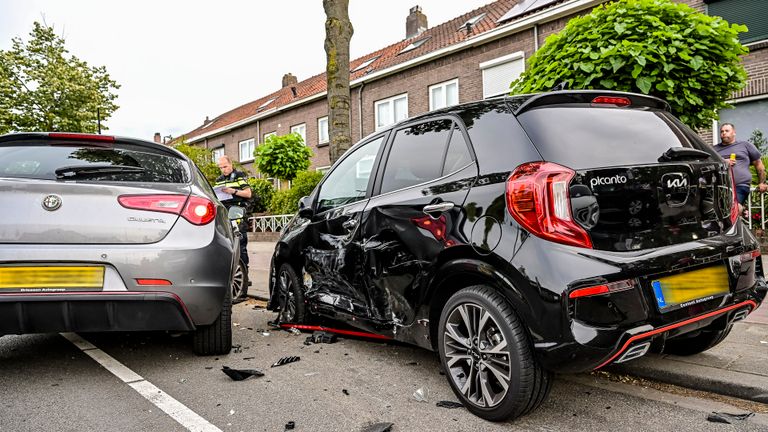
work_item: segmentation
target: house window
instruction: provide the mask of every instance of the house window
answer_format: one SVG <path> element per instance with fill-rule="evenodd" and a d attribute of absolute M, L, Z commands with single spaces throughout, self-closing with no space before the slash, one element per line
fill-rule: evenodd
<path fill-rule="evenodd" d="M 307 145 L 306 136 L 306 125 L 307 124 L 304 123 L 297 125 L 291 127 L 291 133 L 298 133 L 301 137 L 304 144 Z"/>
<path fill-rule="evenodd" d="M 405 119 L 408 117 L 408 97 L 406 93 L 375 102 L 375 114 L 376 128 L 377 130 Z"/>
<path fill-rule="evenodd" d="M 316 171 L 320 172 L 324 174 L 332 167 L 329 165 L 325 166 L 318 167 L 317 166 Z"/>
<path fill-rule="evenodd" d="M 739 34 L 739 41 L 745 44 L 768 39 L 768 8 L 765 7 L 765 0 L 704 0 L 708 4 L 707 13 L 712 16 L 720 16 L 733 25 L 736 23 L 745 25 L 749 28 L 747 32 Z"/>
<path fill-rule="evenodd" d="M 430 111 L 441 108 L 458 104 L 458 79 L 453 80 L 434 85 L 429 87 L 429 95 Z"/>
<path fill-rule="evenodd" d="M 734 108 L 719 110 L 719 124 L 716 126 L 714 143 L 720 142 L 719 133 L 719 127 L 724 123 L 733 123 L 738 141 L 749 141 L 752 136 L 759 130 L 763 137 L 768 137 L 768 97 L 760 99 L 752 100 L 732 104 Z"/>
<path fill-rule="evenodd" d="M 328 120 L 328 116 L 322 117 L 318 119 L 318 144 L 324 144 L 329 142 L 329 135 Z"/>
<path fill-rule="evenodd" d="M 216 148 L 212 150 L 212 158 L 214 163 L 216 163 L 219 159 L 225 155 L 225 148 L 223 144 L 221 147 Z"/>
<path fill-rule="evenodd" d="M 510 89 L 510 84 L 520 76 L 524 70 L 524 53 L 521 51 L 515 53 L 482 63 L 479 66 L 482 71 L 483 85 L 483 97 L 487 98 L 504 94 L 509 93 Z"/>
<path fill-rule="evenodd" d="M 255 139 L 252 138 L 239 142 L 239 158 L 240 162 L 250 161 L 254 159 L 254 155 L 253 155 L 255 148 Z"/>
<path fill-rule="evenodd" d="M 269 133 L 264 134 L 263 139 L 263 143 L 267 141 L 267 137 L 268 138 L 272 136 L 276 136 L 278 134 L 274 131 Z"/>

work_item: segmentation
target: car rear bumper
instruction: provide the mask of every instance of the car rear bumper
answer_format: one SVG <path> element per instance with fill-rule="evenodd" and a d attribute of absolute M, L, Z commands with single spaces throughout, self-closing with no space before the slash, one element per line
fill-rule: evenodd
<path fill-rule="evenodd" d="M 12 293 L 0 295 L 0 334 L 15 334 L 65 332 L 140 331 L 164 330 L 181 331 L 194 331 L 195 326 L 183 301 L 176 294 L 165 292 L 112 292 L 84 293 Z"/>

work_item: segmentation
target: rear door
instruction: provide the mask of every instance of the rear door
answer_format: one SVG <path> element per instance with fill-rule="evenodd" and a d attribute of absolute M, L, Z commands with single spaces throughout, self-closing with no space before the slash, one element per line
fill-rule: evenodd
<path fill-rule="evenodd" d="M 577 173 L 569 188 L 574 218 L 585 228 L 591 237 L 595 249 L 618 251 L 648 249 L 713 237 L 722 234 L 730 228 L 732 193 L 729 173 L 721 158 L 692 132 L 667 112 L 659 110 L 592 106 L 583 104 L 538 107 L 522 113 L 518 119 L 545 160 L 573 169 Z"/>
<path fill-rule="evenodd" d="M 22 141 L 11 141 L 0 144 L 0 207 L 5 215 L 0 219 L 0 243 L 93 244 L 131 244 L 156 242 L 164 238 L 178 219 L 177 214 L 130 209 L 122 206 L 118 201 L 118 196 L 133 195 L 190 195 L 190 168 L 188 162 L 180 157 L 136 145 L 115 143 L 97 143 L 35 139 Z"/>
<path fill-rule="evenodd" d="M 449 117 L 442 117 L 400 127 L 394 131 L 382 166 L 377 177 L 377 185 L 364 213 L 362 241 L 365 258 L 365 278 L 362 295 L 367 301 L 371 319 L 377 322 L 403 324 L 411 323 L 427 287 L 428 271 L 432 269 L 439 254 L 445 249 L 467 241 L 458 237 L 462 214 L 462 206 L 469 190 L 477 176 L 477 168 L 466 133 L 460 120 Z"/>

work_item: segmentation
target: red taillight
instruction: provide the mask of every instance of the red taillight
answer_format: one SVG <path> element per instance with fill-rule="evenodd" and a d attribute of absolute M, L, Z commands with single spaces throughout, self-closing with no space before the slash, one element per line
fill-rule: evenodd
<path fill-rule="evenodd" d="M 739 215 L 739 209 L 738 211 L 739 206 L 737 193 L 736 189 L 734 173 L 732 166 L 729 171 L 730 176 L 731 180 L 732 189 L 732 205 L 731 209 L 730 218 L 731 226 L 735 225 L 738 219 Z"/>
<path fill-rule="evenodd" d="M 205 198 L 194 196 L 188 197 L 184 195 L 125 195 L 118 197 L 119 203 L 124 207 L 134 209 L 170 213 L 180 215 L 193 224 L 198 225 L 204 225 L 210 222 L 215 218 L 216 212 L 215 205 L 209 200 Z"/>
<path fill-rule="evenodd" d="M 75 140 L 93 141 L 102 142 L 115 142 L 115 136 L 103 135 L 90 134 L 70 133 L 49 133 L 48 136 L 52 138 L 60 139 Z"/>
<path fill-rule="evenodd" d="M 592 100 L 592 104 L 597 105 L 605 105 L 626 106 L 630 106 L 631 102 L 629 98 L 623 97 L 602 96 L 598 96 Z"/>
<path fill-rule="evenodd" d="M 137 285 L 147 286 L 148 285 L 160 286 L 158 285 L 166 286 L 171 285 L 173 284 L 169 281 L 164 279 L 153 279 L 137 278 L 136 281 Z"/>
<path fill-rule="evenodd" d="M 636 285 L 635 280 L 629 279 L 616 282 L 600 285 L 576 289 L 576 290 L 570 292 L 569 298 L 573 299 L 583 297 L 599 295 L 604 294 L 622 292 L 634 288 Z"/>
<path fill-rule="evenodd" d="M 574 221 L 572 217 L 569 193 L 569 183 L 575 174 L 574 170 L 549 162 L 531 162 L 519 166 L 511 175 L 507 181 L 506 194 L 507 209 L 515 220 L 524 228 L 536 236 L 559 243 L 588 248 L 592 248 L 592 242 L 586 231 Z"/>

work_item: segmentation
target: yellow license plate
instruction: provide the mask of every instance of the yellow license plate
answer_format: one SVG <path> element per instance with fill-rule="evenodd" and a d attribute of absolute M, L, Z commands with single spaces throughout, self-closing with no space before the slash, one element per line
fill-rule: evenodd
<path fill-rule="evenodd" d="M 103 288 L 104 280 L 104 266 L 6 266 L 0 268 L 0 290 L 37 291 L 94 290 L 99 290 Z"/>
<path fill-rule="evenodd" d="M 710 300 L 729 292 L 729 280 L 726 266 L 720 265 L 660 278 L 651 281 L 657 303 L 661 311 L 667 311 L 673 309 L 677 309 Z"/>

